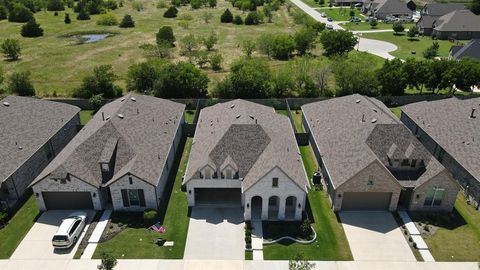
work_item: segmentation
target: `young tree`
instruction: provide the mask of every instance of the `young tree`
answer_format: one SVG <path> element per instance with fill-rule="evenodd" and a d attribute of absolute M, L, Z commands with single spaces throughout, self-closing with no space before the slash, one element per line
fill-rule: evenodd
<path fill-rule="evenodd" d="M 199 51 L 194 54 L 196 64 L 200 67 L 198 68 L 204 69 L 209 62 L 209 57 L 208 52 L 204 51 Z"/>
<path fill-rule="evenodd" d="M 24 72 L 15 72 L 10 75 L 8 79 L 8 81 L 7 90 L 11 93 L 16 94 L 20 96 L 34 96 L 35 94 L 35 90 L 33 85 L 30 80 L 30 72 L 26 71 L 22 71 Z"/>
<path fill-rule="evenodd" d="M 21 55 L 21 49 L 19 41 L 15 39 L 9 39 L 9 38 L 4 40 L 0 47 L 1 51 L 4 55 L 4 57 L 12 61 L 14 61 L 18 60 L 20 55 Z"/>
<path fill-rule="evenodd" d="M 96 23 L 97 25 L 108 26 L 118 25 L 118 20 L 117 16 L 113 13 L 104 13 L 106 14 L 101 14 Z"/>
<path fill-rule="evenodd" d="M 313 263 L 311 263 L 304 259 L 303 255 L 301 254 L 297 254 L 294 259 L 289 261 L 289 270 L 311 270 L 315 268 L 315 264 Z"/>
<path fill-rule="evenodd" d="M 261 17 L 257 11 L 252 11 L 247 14 L 247 15 L 244 22 L 245 22 L 245 25 L 257 25 L 261 23 L 262 21 Z"/>
<path fill-rule="evenodd" d="M 22 23 L 27 22 L 33 18 L 33 14 L 31 10 L 26 7 L 23 4 L 18 3 L 14 4 L 13 9 L 10 10 L 8 18 L 8 21 L 13 22 L 18 22 Z"/>
<path fill-rule="evenodd" d="M 378 21 L 374 18 L 372 18 L 369 23 L 370 23 L 371 28 L 374 29 L 375 29 L 378 24 Z"/>
<path fill-rule="evenodd" d="M 96 94 L 98 95 L 94 95 L 89 99 L 89 103 L 92 104 L 93 107 L 95 112 L 97 112 L 105 102 L 104 97 L 103 99 L 103 94 Z"/>
<path fill-rule="evenodd" d="M 281 60 L 288 60 L 294 51 L 296 46 L 294 38 L 291 35 L 287 34 L 278 34 L 273 36 L 271 51 L 274 58 Z"/>
<path fill-rule="evenodd" d="M 206 48 L 209 51 L 213 50 L 213 48 L 218 41 L 218 38 L 216 34 L 212 31 L 209 36 L 203 39 L 202 40 L 203 44 Z"/>
<path fill-rule="evenodd" d="M 190 0 L 190 4 L 193 10 L 194 9 L 198 9 L 202 7 L 203 1 L 201 0 Z"/>
<path fill-rule="evenodd" d="M 64 23 L 66 24 L 70 24 L 71 23 L 71 19 L 68 13 L 65 13 Z"/>
<path fill-rule="evenodd" d="M 221 16 L 220 20 L 222 24 L 223 23 L 231 23 L 233 20 L 233 16 L 229 9 L 227 8 Z"/>
<path fill-rule="evenodd" d="M 379 82 L 380 88 L 380 93 L 383 95 L 387 95 L 400 96 L 404 94 L 406 87 L 408 83 L 406 74 L 403 68 L 403 62 L 399 59 L 395 59 L 390 61 L 386 60 L 383 66 L 377 72 L 377 77 Z"/>
<path fill-rule="evenodd" d="M 403 27 L 402 23 L 398 22 L 394 22 L 392 26 L 392 30 L 393 29 L 395 33 L 394 34 L 398 35 L 400 33 L 404 31 L 404 25 Z"/>
<path fill-rule="evenodd" d="M 65 10 L 64 4 L 62 0 L 49 0 L 47 6 L 47 10 L 50 11 L 61 11 Z"/>
<path fill-rule="evenodd" d="M 214 53 L 209 56 L 209 62 L 212 69 L 212 70 L 217 71 L 223 70 L 222 69 L 222 64 L 223 58 L 221 54 L 219 53 Z"/>
<path fill-rule="evenodd" d="M 161 27 L 156 35 L 156 41 L 158 45 L 162 44 L 163 43 L 167 43 L 172 47 L 176 46 L 175 45 L 174 43 L 176 39 L 175 38 L 172 27 L 168 26 L 165 26 Z"/>
<path fill-rule="evenodd" d="M 37 24 L 34 18 L 33 18 L 21 27 L 21 35 L 24 37 L 36 37 L 43 36 L 43 30 L 38 23 Z"/>
<path fill-rule="evenodd" d="M 131 28 L 135 27 L 135 23 L 131 16 L 132 15 L 126 14 L 123 18 L 119 26 L 121 28 Z"/>
<path fill-rule="evenodd" d="M 254 41 L 250 39 L 244 39 L 241 44 L 242 50 L 247 58 L 251 58 L 252 55 L 256 47 L 256 45 Z"/>
<path fill-rule="evenodd" d="M 90 20 L 90 16 L 88 12 L 83 8 L 82 8 L 77 16 L 77 20 Z"/>
<path fill-rule="evenodd" d="M 410 27 L 407 33 L 407 37 L 408 35 L 409 40 L 413 40 L 418 34 L 418 28 L 416 26 L 412 26 L 411 29 Z"/>
<path fill-rule="evenodd" d="M 163 17 L 168 18 L 173 18 L 177 17 L 178 9 L 174 6 L 170 6 L 165 12 L 163 15 Z"/>
<path fill-rule="evenodd" d="M 170 57 L 172 48 L 171 44 L 167 42 L 162 42 L 159 44 L 142 44 L 142 45 L 138 47 L 141 48 L 144 52 L 145 56 L 148 58 L 162 58 L 160 59 L 168 58 Z"/>
<path fill-rule="evenodd" d="M 88 75 L 82 79 L 82 84 L 74 91 L 73 96 L 79 98 L 90 98 L 94 95 L 103 94 L 104 97 L 108 99 L 118 97 L 122 95 L 122 89 L 118 86 L 113 83 L 118 77 L 113 73 L 111 65 L 101 65 L 96 67 L 95 67 L 92 75 Z"/>
<path fill-rule="evenodd" d="M 128 68 L 127 79 L 127 91 L 134 91 L 142 93 L 150 93 L 154 92 L 156 82 L 162 71 L 163 66 L 165 65 L 165 61 L 153 60 L 149 60 L 149 61 L 137 64 L 133 64 Z"/>
<path fill-rule="evenodd" d="M 423 53 L 424 58 L 429 59 L 433 59 L 438 56 L 439 45 L 437 41 L 434 41 L 431 46 L 428 47 Z"/>
<path fill-rule="evenodd" d="M 352 32 L 341 30 L 336 30 L 332 31 L 327 31 L 322 33 L 320 37 L 320 41 L 322 44 L 325 51 L 325 56 L 342 55 L 347 54 L 353 49 L 357 42 L 357 38 L 353 34 Z"/>
<path fill-rule="evenodd" d="M 233 23 L 237 25 L 242 25 L 243 23 L 242 17 L 240 15 L 236 15 L 234 19 Z"/>
<path fill-rule="evenodd" d="M 213 17 L 213 15 L 209 12 L 207 11 L 203 13 L 202 16 L 205 23 L 208 24 Z"/>
<path fill-rule="evenodd" d="M 98 270 L 111 270 L 117 265 L 117 261 L 115 257 L 109 253 L 103 252 L 102 251 L 101 258 L 101 264 L 97 266 Z"/>
<path fill-rule="evenodd" d="M 191 56 L 193 51 L 197 50 L 199 45 L 199 40 L 192 34 L 188 34 L 181 39 L 181 45 L 184 54 Z"/>
<path fill-rule="evenodd" d="M 155 96 L 165 98 L 199 98 L 206 97 L 208 90 L 208 84 L 209 80 L 207 75 L 190 63 L 182 62 L 175 64 L 169 64 L 164 67 L 158 78 L 155 90 Z"/>
<path fill-rule="evenodd" d="M 272 8 L 269 4 L 265 4 L 267 5 L 264 5 L 263 10 L 263 14 L 268 18 L 267 22 L 270 23 L 272 23 L 273 12 Z"/>
<path fill-rule="evenodd" d="M 305 54 L 315 47 L 315 43 L 317 36 L 317 32 L 310 28 L 305 28 L 295 33 L 294 38 L 298 54 L 303 55 Z"/>
<path fill-rule="evenodd" d="M 272 47 L 273 34 L 269 33 L 264 33 L 266 34 L 262 34 L 257 40 L 256 44 L 260 52 L 268 56 L 269 60 L 272 56 Z"/>
<path fill-rule="evenodd" d="M 371 56 L 367 55 L 365 52 L 363 56 L 355 55 L 351 55 L 347 58 L 339 58 L 332 67 L 336 86 L 336 95 L 338 96 L 349 95 L 355 93 L 371 96 L 377 95 L 378 84 L 375 72 L 375 68 L 372 64 Z"/>

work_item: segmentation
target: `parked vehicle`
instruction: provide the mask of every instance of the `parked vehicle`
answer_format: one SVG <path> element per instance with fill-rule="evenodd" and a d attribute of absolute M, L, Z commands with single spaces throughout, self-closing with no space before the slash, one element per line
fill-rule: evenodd
<path fill-rule="evenodd" d="M 333 19 L 329 17 L 328 16 L 327 21 L 332 22 L 333 20 Z"/>
<path fill-rule="evenodd" d="M 350 22 L 361 22 L 361 19 L 357 17 L 351 17 L 350 20 Z"/>
<path fill-rule="evenodd" d="M 70 214 L 68 218 L 62 220 L 62 222 L 52 239 L 52 243 L 55 248 L 69 248 L 77 242 L 86 224 L 87 220 L 87 214 L 84 212 L 75 212 Z"/>
<path fill-rule="evenodd" d="M 323 11 L 321 14 L 321 17 L 325 18 L 326 16 L 326 15 Z"/>
<path fill-rule="evenodd" d="M 331 30 L 333 30 L 334 29 L 332 24 L 327 24 L 326 27 L 326 29 Z"/>

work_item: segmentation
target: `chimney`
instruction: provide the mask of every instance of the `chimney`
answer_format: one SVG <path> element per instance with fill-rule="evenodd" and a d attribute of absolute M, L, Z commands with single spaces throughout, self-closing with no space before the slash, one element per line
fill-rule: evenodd
<path fill-rule="evenodd" d="M 473 108 L 472 109 L 471 113 L 470 118 L 476 118 L 475 111 L 477 110 Z"/>

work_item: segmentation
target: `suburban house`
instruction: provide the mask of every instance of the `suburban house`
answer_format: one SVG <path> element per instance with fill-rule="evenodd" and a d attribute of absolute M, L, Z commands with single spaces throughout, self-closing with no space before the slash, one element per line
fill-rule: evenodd
<path fill-rule="evenodd" d="M 464 10 L 465 8 L 464 4 L 456 3 L 430 3 L 425 5 L 423 9 L 420 12 L 420 18 L 416 25 L 417 25 L 418 30 L 421 35 L 430 36 L 433 31 L 433 25 L 436 20 L 442 16 L 454 11 L 459 10 Z"/>
<path fill-rule="evenodd" d="M 149 96 L 130 94 L 104 105 L 78 134 L 35 180 L 31 185 L 36 198 L 37 205 L 40 210 L 61 209 L 89 209 L 102 210 L 111 205 L 115 211 L 141 211 L 147 208 L 157 209 L 163 197 L 163 193 L 181 140 L 184 106 L 185 105 Z"/>
<path fill-rule="evenodd" d="M 378 100 L 355 94 L 353 95 L 316 102 L 302 106 L 303 114 L 303 123 L 307 132 L 311 132 L 311 144 L 317 159 L 334 211 L 357 210 L 385 210 L 394 211 L 399 208 L 414 211 L 451 211 L 455 202 L 459 187 L 450 174 L 428 151 L 386 106 Z"/>
<path fill-rule="evenodd" d="M 416 6 L 412 1 L 394 0 L 366 0 L 364 3 L 363 12 L 378 19 L 383 20 L 389 17 L 412 17 L 413 14 L 413 10 L 415 10 Z"/>
<path fill-rule="evenodd" d="M 463 100 L 455 98 L 450 98 L 437 101 L 427 101 L 410 104 L 402 107 L 402 113 L 401 120 L 417 137 L 424 145 L 451 173 L 463 188 L 468 195 L 471 202 L 478 208 L 480 200 L 480 161 L 479 157 L 480 151 L 480 98 L 475 98 Z"/>
<path fill-rule="evenodd" d="M 238 99 L 229 102 L 221 103 L 202 109 L 200 114 L 184 179 L 184 187 L 186 191 L 189 206 L 195 206 L 236 207 L 243 208 L 245 220 L 257 219 L 268 220 L 300 220 L 306 203 L 306 195 L 308 184 L 300 153 L 295 138 L 293 129 L 288 118 L 275 112 L 274 108 Z"/>
<path fill-rule="evenodd" d="M 446 14 L 440 17 L 433 22 L 432 29 L 432 36 L 438 39 L 456 39 L 461 40 L 476 39 L 480 39 L 480 16 L 476 15 L 469 10 L 465 9 L 463 10 L 456 10 Z"/>
<path fill-rule="evenodd" d="M 449 59 L 455 60 L 459 60 L 465 58 L 470 58 L 480 60 L 480 39 L 472 39 L 468 44 L 464 45 L 455 45 L 451 47 L 449 54 Z"/>
<path fill-rule="evenodd" d="M 0 110 L 0 155 L 2 159 L 0 169 L 0 208 L 11 207 L 24 195 L 29 194 L 28 186 L 47 165 L 64 147 L 74 136 L 77 132 L 80 124 L 79 114 L 80 108 L 70 105 L 28 97 L 8 96 L 1 101 Z"/>
<path fill-rule="evenodd" d="M 365 1 L 370 1 L 368 0 L 332 0 L 331 3 L 332 5 L 337 6 L 349 6 L 349 7 L 353 5 L 354 6 L 363 6 Z"/>

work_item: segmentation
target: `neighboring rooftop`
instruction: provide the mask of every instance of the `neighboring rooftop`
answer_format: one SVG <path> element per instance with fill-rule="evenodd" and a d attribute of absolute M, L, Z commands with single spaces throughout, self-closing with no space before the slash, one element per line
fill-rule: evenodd
<path fill-rule="evenodd" d="M 128 173 L 136 176 L 153 185 L 157 185 L 178 127 L 182 117 L 185 105 L 149 96 L 130 94 L 111 102 L 102 107 L 89 122 L 37 178 L 34 183 L 50 175 L 53 178 L 64 178 L 69 174 L 99 188 L 102 184 L 107 185 Z M 102 175 L 99 162 L 107 162 L 113 158 L 113 177 L 106 183 L 102 183 Z"/>
<path fill-rule="evenodd" d="M 1 101 L 0 108 L 0 125 L 1 129 L 0 136 L 0 154 L 2 161 L 0 167 L 0 182 L 5 181 L 13 173 L 46 143 L 69 121 L 81 110 L 77 107 L 57 102 L 43 100 L 35 98 L 14 96 L 8 96 Z"/>
<path fill-rule="evenodd" d="M 387 168 L 389 164 L 389 159 L 419 159 L 424 160 L 426 168 L 421 175 L 417 175 L 415 179 L 407 179 L 395 176 L 403 186 L 417 186 L 439 173 L 444 169 L 428 152 L 416 138 L 385 105 L 376 99 L 355 94 L 353 95 L 316 102 L 302 106 L 303 112 L 332 182 L 336 188 L 348 180 L 373 162 L 378 161 Z"/>
<path fill-rule="evenodd" d="M 397 14 L 404 13 L 408 14 L 413 12 L 408 8 L 407 3 L 409 1 L 397 0 L 373 0 L 372 5 L 372 10 L 374 10 L 377 12 L 385 13 L 390 14 Z"/>
<path fill-rule="evenodd" d="M 465 9 L 465 5 L 460 3 L 428 3 L 430 4 L 426 4 L 422 10 L 422 15 L 437 16 L 442 16 L 453 11 L 457 10 L 461 10 Z"/>
<path fill-rule="evenodd" d="M 193 144 L 185 176 L 184 183 L 194 178 L 198 178 L 198 171 L 208 164 L 218 169 L 224 166 L 225 160 L 230 159 L 239 170 L 239 177 L 242 181 L 243 190 L 246 190 L 253 185 L 272 169 L 277 166 L 303 189 L 307 184 L 307 179 L 292 127 L 287 117 L 276 113 L 274 108 L 243 100 L 238 99 L 229 102 L 221 103 L 202 109 L 200 113 Z"/>
<path fill-rule="evenodd" d="M 426 101 L 410 104 L 402 107 L 402 111 L 410 118 L 459 163 L 474 177 L 480 181 L 480 161 L 479 157 L 480 149 L 480 98 L 475 98 L 463 100 L 455 98 L 451 98 L 435 101 Z"/>
<path fill-rule="evenodd" d="M 452 32 L 465 31 L 476 32 L 480 31 L 480 16 L 476 15 L 469 10 L 463 9 L 465 10 L 456 10 L 446 14 L 440 17 L 436 20 L 434 29 L 438 31 L 446 32 L 447 31 L 454 31 Z"/>
<path fill-rule="evenodd" d="M 451 58 L 457 60 L 464 58 L 469 58 L 480 59 L 480 39 L 472 39 L 468 44 L 461 46 L 452 46 L 450 54 Z"/>

